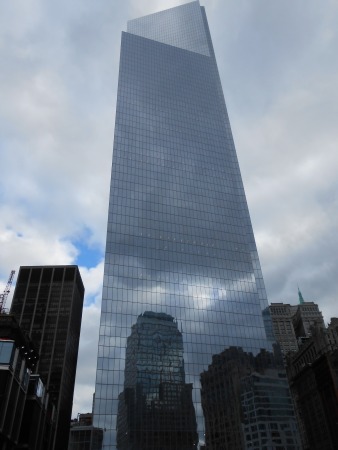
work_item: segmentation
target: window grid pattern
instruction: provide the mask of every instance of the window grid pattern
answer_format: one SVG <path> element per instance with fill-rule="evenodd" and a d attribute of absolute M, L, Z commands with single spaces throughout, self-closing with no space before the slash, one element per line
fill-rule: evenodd
<path fill-rule="evenodd" d="M 191 385 L 200 444 L 204 439 L 204 422 L 200 394 L 200 376 L 210 363 L 213 355 L 235 346 L 256 354 L 262 349 L 271 350 L 272 344 L 268 341 L 262 312 L 265 308 L 265 322 L 271 319 L 266 315 L 267 301 L 238 163 L 210 39 L 203 11 L 196 1 L 186 7 L 192 9 L 192 26 L 203 44 L 202 49 L 184 28 L 188 27 L 188 15 L 180 7 L 130 22 L 122 39 L 105 262 L 94 413 L 95 426 L 104 429 L 104 446 L 110 449 L 125 449 L 128 443 L 117 445 L 117 431 L 119 400 L 127 387 L 125 377 L 130 361 L 126 351 L 128 338 L 139 317 L 147 311 L 168 314 L 176 320 L 183 339 L 185 382 Z"/>

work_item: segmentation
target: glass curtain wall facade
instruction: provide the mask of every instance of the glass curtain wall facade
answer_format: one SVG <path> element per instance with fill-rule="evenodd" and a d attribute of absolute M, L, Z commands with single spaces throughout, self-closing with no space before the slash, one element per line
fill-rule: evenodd
<path fill-rule="evenodd" d="M 120 65 L 106 249 L 94 412 L 94 425 L 105 430 L 103 444 L 105 449 L 123 448 L 117 441 L 119 398 L 124 395 L 130 362 L 126 354 L 128 337 L 139 316 L 145 313 L 166 314 L 174 318 L 182 335 L 185 379 L 184 383 L 192 385 L 192 398 L 196 416 L 199 445 L 203 449 L 205 428 L 200 390 L 200 377 L 212 362 L 212 355 L 220 353 L 230 347 L 240 347 L 256 356 L 262 348 L 271 352 L 273 343 L 266 333 L 267 326 L 271 331 L 270 316 L 262 313 L 268 305 L 244 190 L 204 8 L 196 1 L 128 22 L 127 32 L 122 33 Z M 147 446 L 138 445 L 138 450 L 154 448 L 149 442 Z M 154 333 L 153 346 L 157 345 Z"/>

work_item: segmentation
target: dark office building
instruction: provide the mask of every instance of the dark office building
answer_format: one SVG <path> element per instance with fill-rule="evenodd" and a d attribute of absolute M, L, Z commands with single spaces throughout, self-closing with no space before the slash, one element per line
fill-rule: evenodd
<path fill-rule="evenodd" d="M 243 351 L 257 355 L 261 349 L 272 350 L 272 328 L 268 310 L 262 315 L 268 304 L 240 172 L 205 12 L 197 1 L 130 21 L 122 38 L 108 222 L 94 412 L 94 426 L 104 429 L 104 449 L 117 449 L 117 419 L 122 392 L 126 398 L 127 341 L 131 328 L 144 311 L 167 314 L 176 319 L 183 340 L 185 383 L 191 386 L 200 446 L 204 444 L 205 427 L 200 394 L 200 374 L 208 368 L 214 354 L 220 353 L 231 346 L 242 347 Z M 164 393 L 170 385 L 163 384 Z"/>
<path fill-rule="evenodd" d="M 22 329 L 34 342 L 40 355 L 40 359 L 34 371 L 40 375 L 44 383 L 47 393 L 49 402 L 55 405 L 56 409 L 54 417 L 56 431 L 48 444 L 48 450 L 62 450 L 67 449 L 77 360 L 84 293 L 84 289 L 80 274 L 77 266 L 43 266 L 39 267 L 21 267 L 19 273 L 12 303 L 11 311 L 16 317 Z"/>
<path fill-rule="evenodd" d="M 163 313 L 155 313 L 148 311 L 138 317 L 136 324 L 132 328 L 132 332 L 127 341 L 124 389 L 119 396 L 119 407 L 117 419 L 117 449 L 122 450 L 196 450 L 198 440 L 196 420 L 194 408 L 192 401 L 192 385 L 185 383 L 182 334 L 178 329 L 173 317 Z"/>

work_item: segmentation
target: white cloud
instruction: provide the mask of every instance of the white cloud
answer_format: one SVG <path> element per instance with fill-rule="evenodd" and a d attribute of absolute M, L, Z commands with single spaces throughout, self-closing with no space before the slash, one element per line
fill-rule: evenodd
<path fill-rule="evenodd" d="M 85 288 L 85 298 L 82 319 L 80 342 L 76 380 L 76 387 L 74 392 L 73 407 L 73 417 L 76 417 L 77 413 L 90 412 L 92 407 L 92 398 L 95 388 L 96 364 L 99 329 L 102 290 L 103 268 L 103 260 L 96 267 L 88 268 L 80 267 L 80 272 Z"/>
<path fill-rule="evenodd" d="M 84 300 L 93 299 L 94 297 L 95 303 L 99 303 L 101 298 L 102 290 L 103 270 L 104 262 L 102 261 L 95 267 L 88 268 L 84 267 L 80 267 L 80 271 L 81 275 L 85 288 L 85 292 L 86 298 Z"/>
<path fill-rule="evenodd" d="M 76 417 L 77 413 L 91 412 L 92 408 L 92 396 L 95 390 L 96 365 L 97 355 L 97 348 L 99 332 L 100 312 L 100 302 L 96 302 L 89 305 L 85 306 L 83 311 L 80 342 L 75 388 L 73 402 L 73 417 Z"/>
<path fill-rule="evenodd" d="M 146 2 L 140 2 L 136 0 L 131 0 L 130 3 L 132 16 L 129 18 L 132 19 L 164 10 L 186 3 L 188 3 L 183 0 L 150 0 Z"/>

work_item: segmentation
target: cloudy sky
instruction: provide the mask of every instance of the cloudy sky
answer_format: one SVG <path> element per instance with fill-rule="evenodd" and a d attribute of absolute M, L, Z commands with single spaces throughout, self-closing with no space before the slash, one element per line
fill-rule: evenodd
<path fill-rule="evenodd" d="M 2 291 L 11 269 L 18 271 L 20 265 L 49 264 L 78 264 L 86 287 L 86 294 L 73 414 L 90 411 L 95 379 L 96 357 L 112 146 L 121 31 L 125 31 L 127 20 L 184 3 L 179 0 L 58 0 L 13 0 L 0 2 L 0 218 L 0 287 Z M 297 285 L 306 300 L 314 300 L 319 304 L 326 321 L 338 314 L 338 256 L 338 150 L 338 0 L 202 0 L 206 9 L 242 172 L 269 300 L 297 303 Z"/>

